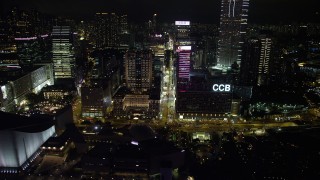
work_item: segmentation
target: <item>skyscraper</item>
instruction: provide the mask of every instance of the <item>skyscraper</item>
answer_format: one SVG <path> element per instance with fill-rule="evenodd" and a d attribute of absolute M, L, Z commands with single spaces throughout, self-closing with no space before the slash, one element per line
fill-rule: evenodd
<path fill-rule="evenodd" d="M 119 16 L 119 43 L 120 47 L 126 48 L 125 49 L 129 47 L 130 41 L 130 36 L 128 24 L 128 16 L 126 15 L 123 15 Z"/>
<path fill-rule="evenodd" d="M 265 35 L 263 35 L 260 37 L 261 43 L 261 50 L 259 63 L 258 76 L 258 80 L 257 85 L 263 85 L 267 83 L 267 79 L 269 74 L 269 65 L 271 49 L 272 42 L 271 38 Z"/>
<path fill-rule="evenodd" d="M 243 38 L 246 33 L 247 21 L 248 16 L 249 0 L 221 0 L 221 8 L 220 25 L 218 46 L 218 56 L 217 58 L 218 64 L 226 68 L 231 66 L 235 62 L 240 65 L 242 53 Z"/>
<path fill-rule="evenodd" d="M 152 52 L 148 50 L 144 50 L 142 51 L 128 51 L 125 56 L 125 75 L 127 87 L 134 91 L 143 92 L 141 91 L 146 91 L 150 90 L 152 79 Z"/>
<path fill-rule="evenodd" d="M 191 65 L 190 61 L 191 51 L 191 46 L 179 46 L 177 49 L 177 51 L 179 55 L 177 66 L 177 90 L 180 91 L 185 91 L 187 87 L 186 87 L 190 79 L 190 75 Z"/>
<path fill-rule="evenodd" d="M 240 79 L 240 84 L 244 86 L 255 86 L 257 85 L 258 67 L 260 55 L 261 43 L 259 39 L 260 38 L 249 38 L 245 43 L 243 49 L 243 61 L 241 62 Z"/>
<path fill-rule="evenodd" d="M 60 79 L 73 78 L 74 72 L 74 63 L 75 61 L 72 50 L 71 35 L 71 31 L 69 26 L 54 26 L 52 32 L 52 50 L 53 56 L 52 56 L 54 67 L 54 73 L 55 79 Z"/>
<path fill-rule="evenodd" d="M 248 40 L 245 44 L 244 49 L 244 59 L 241 63 L 241 84 L 247 86 L 257 86 L 266 85 L 268 82 L 270 70 L 269 69 L 270 63 L 270 59 L 272 47 L 272 40 L 271 36 L 265 34 L 261 34 L 258 38 L 252 38 Z"/>
<path fill-rule="evenodd" d="M 94 39 L 96 46 L 96 47 L 101 48 L 110 47 L 114 47 L 119 45 L 119 34 L 121 33 L 123 24 L 124 22 L 119 23 L 119 17 L 114 13 L 96 13 L 95 16 L 95 26 Z M 126 17 L 123 17 L 122 20 L 125 20 Z"/>
<path fill-rule="evenodd" d="M 190 35 L 190 21 L 175 21 L 176 31 L 176 44 L 175 42 L 176 49 L 175 49 L 178 54 L 177 64 L 176 75 L 177 80 L 176 82 L 177 90 L 178 92 L 182 92 L 186 91 L 188 83 L 190 79 L 191 61 L 191 55 L 192 49 Z"/>

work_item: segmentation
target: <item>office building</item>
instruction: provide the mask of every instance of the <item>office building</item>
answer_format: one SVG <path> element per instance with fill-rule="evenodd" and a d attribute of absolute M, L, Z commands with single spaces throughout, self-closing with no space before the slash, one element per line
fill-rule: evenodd
<path fill-rule="evenodd" d="M 179 119 L 184 120 L 190 120 L 203 119 L 212 120 L 216 119 L 221 120 L 228 117 L 230 114 L 232 109 L 233 93 L 233 86 L 231 83 L 231 79 L 229 76 L 221 75 L 217 75 L 211 76 L 205 72 L 201 72 L 195 73 L 193 72 L 190 77 L 190 81 L 184 90 L 177 91 L 177 96 L 175 104 L 175 109 Z"/>
<path fill-rule="evenodd" d="M 92 52 L 91 55 L 93 66 L 92 72 L 90 75 L 92 76 L 89 78 L 110 78 L 119 68 L 120 70 L 120 62 L 122 61 L 123 57 L 123 52 L 119 51 L 121 50 L 111 49 L 106 49 L 104 50 L 97 50 Z"/>
<path fill-rule="evenodd" d="M 258 71 L 258 80 L 257 85 L 259 86 L 267 84 L 268 77 L 269 73 L 269 65 L 271 53 L 272 39 L 269 37 L 265 35 L 261 35 L 263 36 L 260 36 L 261 45 L 261 49 L 259 62 Z"/>
<path fill-rule="evenodd" d="M 19 59 L 19 63 L 21 66 L 25 66 L 32 65 L 36 63 L 50 62 L 50 48 L 49 43 L 51 43 L 49 36 L 46 34 L 42 35 L 30 37 L 16 38 L 15 37 L 15 41 L 17 49 L 17 55 Z"/>
<path fill-rule="evenodd" d="M 93 80 L 92 78 L 90 85 L 81 87 L 82 115 L 84 117 L 89 117 L 93 118 L 94 117 L 101 118 L 105 116 L 106 114 L 107 107 L 111 104 L 111 96 L 110 81 L 98 79 Z"/>
<path fill-rule="evenodd" d="M 244 58 L 241 65 L 241 85 L 250 86 L 260 86 L 268 84 L 270 73 L 270 66 L 272 47 L 272 38 L 268 35 L 263 34 L 256 38 L 252 38 L 247 41 L 244 46 L 243 56 Z"/>
<path fill-rule="evenodd" d="M 188 92 L 180 93 L 178 101 L 176 105 L 176 109 L 179 119 L 198 119 L 198 118 L 211 120 L 212 119 L 222 119 L 227 117 L 226 113 L 227 114 L 231 113 L 232 97 L 232 93 L 227 92 L 215 92 L 206 91 L 202 92 Z"/>
<path fill-rule="evenodd" d="M 124 33 L 126 30 L 127 25 L 126 24 L 126 18 L 125 16 L 121 17 L 120 22 L 119 24 L 119 16 L 114 13 L 110 13 L 100 12 L 95 14 L 95 22 L 94 26 L 95 28 L 94 37 L 94 41 L 97 48 L 101 48 L 103 49 L 107 47 L 117 47 L 119 44 L 119 35 L 120 33 Z"/>
<path fill-rule="evenodd" d="M 176 72 L 177 76 L 177 90 L 180 91 L 185 91 L 186 87 L 187 86 L 190 79 L 191 61 L 190 62 L 191 50 L 191 46 L 178 46 L 177 50 L 176 50 L 178 53 L 178 59 Z"/>
<path fill-rule="evenodd" d="M 258 69 L 259 62 L 260 56 L 261 44 L 259 38 L 251 38 L 246 41 L 246 42 L 243 49 L 243 61 L 241 62 L 240 77 L 240 84 L 246 86 L 253 86 L 257 85 Z"/>
<path fill-rule="evenodd" d="M 176 34 L 175 51 L 176 52 L 178 57 L 176 61 L 176 73 L 175 71 L 176 77 L 176 91 L 178 92 L 182 92 L 186 91 L 190 79 L 191 61 L 191 57 L 192 49 L 190 35 L 191 24 L 190 21 L 175 21 Z"/>
<path fill-rule="evenodd" d="M 54 66 L 54 76 L 56 80 L 63 79 L 69 79 L 74 78 L 74 72 L 75 60 L 73 51 L 72 46 L 72 37 L 71 30 L 69 26 L 54 26 L 52 32 L 52 58 Z"/>
<path fill-rule="evenodd" d="M 190 34 L 191 22 L 189 21 L 175 21 L 176 35 L 176 47 L 181 46 L 187 46 L 191 45 Z"/>
<path fill-rule="evenodd" d="M 244 42 L 243 38 L 246 33 L 246 31 L 248 16 L 249 0 L 222 0 L 221 4 L 220 27 L 219 32 L 218 49 L 217 60 L 218 65 L 224 68 L 229 68 L 232 64 L 236 63 L 240 65 L 242 57 L 242 46 Z"/>
<path fill-rule="evenodd" d="M 145 50 L 139 51 L 131 50 L 126 53 L 125 58 L 125 78 L 127 87 L 134 91 L 139 92 L 146 92 L 146 91 L 150 90 L 151 85 L 152 81 L 152 52 L 149 50 Z"/>
<path fill-rule="evenodd" d="M 125 60 L 125 73 L 126 85 L 128 90 L 123 90 L 119 91 L 115 97 L 115 107 L 114 111 L 116 116 L 122 116 L 126 114 L 129 116 L 132 116 L 144 118 L 153 118 L 158 116 L 160 109 L 160 83 L 154 75 L 153 70 L 153 56 L 151 50 L 143 50 L 135 51 L 131 50 L 126 53 Z M 118 112 L 126 112 L 122 114 L 122 115 Z M 128 93 L 123 94 L 126 91 Z"/>
<path fill-rule="evenodd" d="M 131 35 L 129 32 L 128 21 L 128 16 L 126 15 L 122 15 L 120 16 L 119 17 L 119 22 L 120 26 L 119 24 L 120 29 L 119 32 L 120 32 L 119 37 L 119 42 L 120 48 L 127 49 L 129 48 L 130 41 Z"/>

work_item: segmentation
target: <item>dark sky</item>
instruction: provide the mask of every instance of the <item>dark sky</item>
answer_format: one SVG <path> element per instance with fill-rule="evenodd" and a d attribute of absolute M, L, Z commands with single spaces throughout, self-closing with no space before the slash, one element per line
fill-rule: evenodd
<path fill-rule="evenodd" d="M 128 14 L 129 20 L 143 22 L 152 18 L 152 14 L 157 13 L 160 21 L 167 21 L 172 22 L 175 20 L 189 20 L 197 22 L 212 23 L 219 23 L 220 0 L 0 0 L 1 10 L 6 11 L 15 4 L 19 4 L 20 8 L 34 8 L 46 13 L 57 15 L 69 15 L 80 18 L 92 15 L 96 12 L 115 12 L 119 14 Z M 251 0 L 250 5 L 249 22 L 254 23 L 288 23 L 296 21 L 299 22 L 320 22 L 320 9 L 318 6 L 320 0 Z"/>

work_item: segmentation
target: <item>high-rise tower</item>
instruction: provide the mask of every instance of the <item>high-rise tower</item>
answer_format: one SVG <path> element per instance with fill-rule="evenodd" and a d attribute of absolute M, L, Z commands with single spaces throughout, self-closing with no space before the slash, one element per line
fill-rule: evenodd
<path fill-rule="evenodd" d="M 175 21 L 176 31 L 176 41 L 175 45 L 176 47 L 176 51 L 178 55 L 177 62 L 176 77 L 177 91 L 180 92 L 185 92 L 187 88 L 188 83 L 190 79 L 191 61 L 191 55 L 192 49 L 190 35 L 190 29 L 191 29 L 190 25 L 190 21 Z"/>
<path fill-rule="evenodd" d="M 261 41 L 261 50 L 259 63 L 258 72 L 258 80 L 257 84 L 260 85 L 258 86 L 266 84 L 267 80 L 267 76 L 269 75 L 269 65 L 272 42 L 272 39 L 269 37 L 265 35 L 263 35 L 260 37 Z"/>
<path fill-rule="evenodd" d="M 119 24 L 119 17 L 114 13 L 96 13 L 95 16 L 95 26 L 94 39 L 96 47 L 101 48 L 118 46 L 119 42 L 119 37 L 118 37 L 120 33 L 119 30 L 121 30 L 121 25 L 120 27 L 118 26 L 123 24 Z"/>
<path fill-rule="evenodd" d="M 257 86 L 258 68 L 260 55 L 261 47 L 261 43 L 259 39 L 260 38 L 249 38 L 245 43 L 243 49 L 243 61 L 241 62 L 240 79 L 240 84 L 244 86 Z"/>
<path fill-rule="evenodd" d="M 72 49 L 71 34 L 71 30 L 69 26 L 54 26 L 52 32 L 52 50 L 53 56 L 52 56 L 54 67 L 54 73 L 55 79 L 59 79 L 72 78 L 74 77 L 74 65 L 75 61 L 74 54 Z"/>
<path fill-rule="evenodd" d="M 141 92 L 150 90 L 152 77 L 152 52 L 148 50 L 138 51 L 131 50 L 126 53 L 125 58 L 125 75 L 127 87 L 136 92 Z"/>
<path fill-rule="evenodd" d="M 187 46 L 191 45 L 190 32 L 191 27 L 190 22 L 191 21 L 175 21 L 176 35 L 176 46 Z"/>
<path fill-rule="evenodd" d="M 269 35 L 263 34 L 256 38 L 252 38 L 248 40 L 245 44 L 244 49 L 244 60 L 242 61 L 241 68 L 241 84 L 247 86 L 259 86 L 266 85 L 268 82 L 270 74 L 270 67 L 269 69 L 270 64 L 272 48 L 272 37 Z"/>
<path fill-rule="evenodd" d="M 217 57 L 218 64 L 224 67 L 229 67 L 235 62 L 240 66 L 242 51 L 243 39 L 246 32 L 247 22 L 248 16 L 249 0 L 221 0 L 221 8 L 220 25 L 218 46 L 218 59 Z"/>
<path fill-rule="evenodd" d="M 177 49 L 178 54 L 179 54 L 177 66 L 177 90 L 182 92 L 186 91 L 187 85 L 190 79 L 190 75 L 191 65 L 190 61 L 191 51 L 191 46 L 179 46 Z"/>

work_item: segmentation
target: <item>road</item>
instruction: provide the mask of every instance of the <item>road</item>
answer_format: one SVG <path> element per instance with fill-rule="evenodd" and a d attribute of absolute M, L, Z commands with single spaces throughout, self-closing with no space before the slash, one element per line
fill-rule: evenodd
<path fill-rule="evenodd" d="M 161 90 L 162 88 L 161 99 L 161 106 L 160 104 L 161 110 L 160 109 L 161 114 L 161 119 L 162 124 L 170 123 L 175 117 L 175 86 L 174 79 L 175 69 L 173 65 L 173 60 L 172 53 L 169 58 L 169 66 L 167 67 L 163 66 L 163 72 L 164 72 L 162 84 Z"/>

